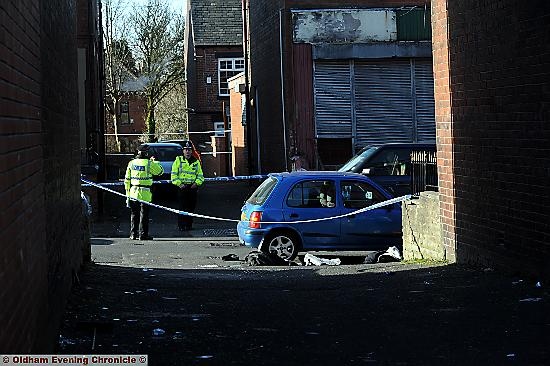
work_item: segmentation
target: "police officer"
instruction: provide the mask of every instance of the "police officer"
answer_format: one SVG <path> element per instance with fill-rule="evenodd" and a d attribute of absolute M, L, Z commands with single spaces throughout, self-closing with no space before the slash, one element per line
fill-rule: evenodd
<path fill-rule="evenodd" d="M 131 210 L 130 239 L 151 240 L 154 238 L 149 235 L 149 205 L 130 199 L 132 198 L 147 202 L 152 202 L 152 196 L 151 187 L 153 183 L 152 175 L 161 175 L 164 171 L 160 163 L 156 162 L 153 156 L 149 157 L 149 146 L 143 143 L 139 148 L 135 159 L 131 160 L 128 165 L 125 176 L 125 182 L 126 196 L 130 198 L 128 203 Z"/>
<path fill-rule="evenodd" d="M 171 183 L 179 187 L 178 194 L 179 209 L 188 212 L 194 212 L 196 206 L 198 189 L 204 182 L 204 177 L 200 161 L 194 155 L 193 146 L 190 141 L 186 141 L 182 144 L 184 155 L 177 157 L 172 166 L 171 175 Z M 186 215 L 178 215 L 178 227 L 180 231 L 186 231 L 192 229 L 193 217 Z"/>

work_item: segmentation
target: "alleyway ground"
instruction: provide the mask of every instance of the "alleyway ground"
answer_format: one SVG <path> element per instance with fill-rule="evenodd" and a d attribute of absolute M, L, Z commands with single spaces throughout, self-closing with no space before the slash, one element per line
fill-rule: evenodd
<path fill-rule="evenodd" d="M 247 267 L 242 261 L 249 250 L 239 245 L 233 233 L 234 223 L 197 220 L 194 231 L 181 238 L 175 230 L 175 215 L 152 211 L 152 234 L 156 236 L 154 241 L 135 246 L 127 237 L 127 210 L 118 210 L 117 199 L 107 205 L 106 216 L 93 224 L 92 257 L 94 262 L 83 269 L 71 296 L 60 336 L 59 354 L 149 354 L 149 365 L 349 365 L 362 364 L 385 365 L 550 365 L 550 313 L 548 285 L 535 286 L 539 279 L 511 276 L 488 268 L 392 263 L 371 265 L 361 264 L 353 257 L 343 257 L 346 264 L 335 267 Z M 235 218 L 249 186 L 240 183 L 203 191 L 197 212 Z M 236 253 L 241 261 L 229 262 L 221 260 L 222 255 Z M 164 335 L 153 335 L 154 329 L 163 329 Z"/>

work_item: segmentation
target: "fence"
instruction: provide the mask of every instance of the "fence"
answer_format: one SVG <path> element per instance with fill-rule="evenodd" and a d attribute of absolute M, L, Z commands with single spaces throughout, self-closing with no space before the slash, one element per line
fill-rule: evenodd
<path fill-rule="evenodd" d="M 418 196 L 423 191 L 438 191 L 437 161 L 436 152 L 430 151 L 413 151 L 411 154 L 411 167 L 412 195 Z"/>

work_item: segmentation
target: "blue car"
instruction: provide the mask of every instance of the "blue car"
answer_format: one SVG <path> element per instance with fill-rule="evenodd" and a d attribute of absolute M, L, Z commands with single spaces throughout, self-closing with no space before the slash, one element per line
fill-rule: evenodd
<path fill-rule="evenodd" d="M 237 228 L 240 242 L 249 247 L 258 248 L 262 251 L 274 253 L 285 260 L 293 260 L 300 251 L 319 250 L 328 251 L 351 250 L 381 250 L 393 246 L 402 247 L 401 204 L 396 203 L 363 212 L 353 213 L 358 210 L 394 198 L 369 178 L 356 173 L 299 171 L 299 172 L 270 174 L 266 179 L 245 202 Z"/>

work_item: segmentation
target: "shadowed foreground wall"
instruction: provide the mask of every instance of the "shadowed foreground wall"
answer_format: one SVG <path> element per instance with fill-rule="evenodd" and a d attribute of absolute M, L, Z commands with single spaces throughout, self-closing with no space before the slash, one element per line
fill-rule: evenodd
<path fill-rule="evenodd" d="M 0 353 L 52 352 L 55 346 L 58 328 L 72 281 L 72 273 L 79 268 L 82 260 L 81 239 L 79 128 L 77 115 L 76 0 L 2 0 L 0 4 L 0 205 L 2 212 L 0 219 L 0 325 Z"/>
<path fill-rule="evenodd" d="M 441 218 L 445 246 L 456 247 L 456 261 L 486 265 L 500 265 L 550 277 L 550 196 L 547 191 L 550 184 L 550 66 L 550 3 L 542 0 L 526 2 L 507 0 L 493 2 L 433 0 L 432 7 L 433 47 Z"/>

